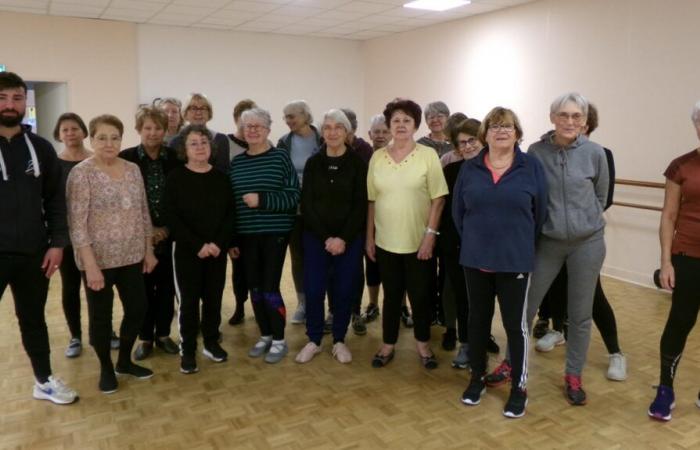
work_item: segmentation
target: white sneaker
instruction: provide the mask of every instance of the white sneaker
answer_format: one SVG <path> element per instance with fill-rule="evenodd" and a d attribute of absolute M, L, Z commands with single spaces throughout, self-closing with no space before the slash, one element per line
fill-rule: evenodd
<path fill-rule="evenodd" d="M 317 345 L 313 342 L 308 342 L 297 355 L 295 359 L 296 363 L 306 363 L 312 360 L 316 354 L 318 354 L 322 351 L 321 346 Z"/>
<path fill-rule="evenodd" d="M 342 342 L 338 342 L 334 344 L 332 351 L 333 356 L 341 363 L 346 364 L 352 362 L 352 356 L 350 351 L 348 347 Z"/>
<path fill-rule="evenodd" d="M 535 346 L 536 350 L 540 352 L 548 352 L 553 350 L 555 346 L 563 345 L 566 341 L 564 335 L 560 331 L 549 330 L 543 337 L 538 340 Z"/>
<path fill-rule="evenodd" d="M 301 324 L 305 323 L 305 304 L 303 303 L 299 303 L 296 310 L 293 315 L 290 321 L 293 324 Z"/>
<path fill-rule="evenodd" d="M 82 344 L 80 339 L 76 338 L 71 338 L 68 346 L 65 351 L 65 356 L 69 358 L 74 358 L 80 356 L 82 349 Z"/>
<path fill-rule="evenodd" d="M 70 404 L 75 402 L 79 398 L 77 392 L 68 387 L 59 379 L 49 376 L 48 382 L 41 384 L 36 381 L 33 390 L 33 396 L 35 399 L 48 400 L 56 404 Z"/>
<path fill-rule="evenodd" d="M 609 355 L 609 365 L 607 373 L 607 378 L 614 381 L 624 381 L 627 377 L 627 365 L 626 358 L 624 354 L 620 352 Z"/>

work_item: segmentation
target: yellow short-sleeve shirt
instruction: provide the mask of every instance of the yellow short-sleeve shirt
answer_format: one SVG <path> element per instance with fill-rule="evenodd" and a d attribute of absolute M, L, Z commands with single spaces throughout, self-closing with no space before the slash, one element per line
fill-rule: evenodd
<path fill-rule="evenodd" d="M 431 200 L 448 194 L 448 189 L 438 156 L 434 149 L 417 143 L 415 149 L 404 158 L 400 163 L 396 163 L 385 148 L 375 151 L 370 161 L 367 180 L 369 201 L 373 201 L 375 206 L 375 244 L 388 252 L 404 254 L 417 252 L 419 248 L 428 224 Z"/>

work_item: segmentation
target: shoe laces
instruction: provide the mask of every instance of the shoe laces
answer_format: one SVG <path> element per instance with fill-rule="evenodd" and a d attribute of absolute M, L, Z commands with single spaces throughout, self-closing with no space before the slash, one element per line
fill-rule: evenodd
<path fill-rule="evenodd" d="M 565 378 L 566 383 L 568 388 L 575 391 L 581 390 L 582 384 L 581 378 L 580 376 L 572 375 L 566 375 Z"/>
<path fill-rule="evenodd" d="M 503 374 L 507 375 L 511 372 L 511 368 L 510 364 L 507 360 L 503 360 L 499 366 L 495 369 L 494 373 L 499 375 Z"/>
<path fill-rule="evenodd" d="M 56 377 L 50 376 L 48 382 L 50 387 L 54 390 L 61 393 L 71 393 L 74 391 L 65 385 L 67 384 L 65 384 L 61 379 Z"/>

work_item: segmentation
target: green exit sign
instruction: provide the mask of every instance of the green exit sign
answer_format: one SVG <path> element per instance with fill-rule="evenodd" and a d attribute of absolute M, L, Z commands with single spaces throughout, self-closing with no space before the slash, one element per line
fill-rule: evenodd
<path fill-rule="evenodd" d="M 0 72 L 5 72 L 6 70 L 6 65 L 2 64 L 0 64 Z"/>

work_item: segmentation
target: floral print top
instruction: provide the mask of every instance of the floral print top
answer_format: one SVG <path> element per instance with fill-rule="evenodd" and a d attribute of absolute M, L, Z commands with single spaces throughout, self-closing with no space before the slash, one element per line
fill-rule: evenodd
<path fill-rule="evenodd" d="M 66 190 L 70 236 L 74 249 L 76 264 L 80 270 L 85 270 L 78 249 L 90 245 L 100 269 L 115 268 L 137 263 L 144 259 L 146 238 L 153 236 L 148 204 L 141 174 L 137 165 L 126 161 L 125 173 L 121 179 L 114 179 L 100 169 L 91 157 L 73 167 L 68 177 Z"/>

